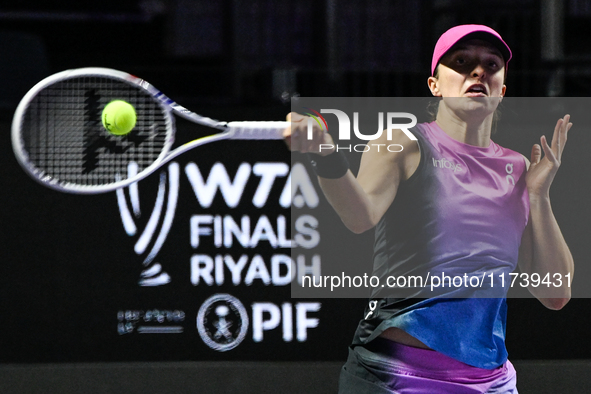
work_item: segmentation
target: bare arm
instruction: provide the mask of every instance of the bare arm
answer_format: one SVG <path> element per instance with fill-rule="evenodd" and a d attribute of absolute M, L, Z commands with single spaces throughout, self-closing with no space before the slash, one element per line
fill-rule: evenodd
<path fill-rule="evenodd" d="M 521 271 L 528 274 L 538 273 L 543 279 L 548 273 L 551 283 L 559 283 L 554 275 L 562 277 L 562 285 L 558 287 L 541 285 L 537 287 L 530 286 L 528 290 L 547 307 L 551 309 L 561 309 L 571 298 L 571 288 L 565 275 L 570 275 L 571 282 L 574 274 L 574 264 L 572 256 L 552 211 L 549 194 L 549 189 L 559 166 L 568 131 L 572 125 L 569 121 L 570 117 L 567 115 L 557 123 L 552 140 L 552 146 L 548 145 L 545 137 L 541 137 L 541 146 L 536 144 L 532 149 L 531 161 L 526 178 L 530 202 L 530 215 L 529 222 L 524 232 L 520 249 L 519 264 Z M 542 149 L 545 155 L 542 160 Z"/>
<path fill-rule="evenodd" d="M 418 165 L 420 157 L 418 146 L 416 142 L 410 140 L 401 130 L 393 130 L 392 140 L 387 140 L 386 132 L 372 144 L 384 144 L 384 146 L 373 146 L 363 154 L 358 174 L 356 178 L 350 170 L 342 177 L 337 179 L 327 179 L 319 177 L 319 183 L 327 199 L 347 227 L 355 233 L 361 233 L 374 227 L 384 214 L 393 201 L 400 183 L 408 178 L 414 172 Z M 297 114 L 290 114 L 287 119 L 292 121 L 292 128 L 286 131 L 284 135 L 289 146 L 292 151 L 319 153 L 319 144 L 333 144 L 332 140 L 329 135 L 318 128 L 314 128 L 314 137 L 312 141 L 306 140 L 307 124 L 307 119 Z M 402 152 L 390 152 L 384 147 L 391 144 L 399 144 L 403 146 Z M 322 155 L 333 153 L 323 150 Z"/>

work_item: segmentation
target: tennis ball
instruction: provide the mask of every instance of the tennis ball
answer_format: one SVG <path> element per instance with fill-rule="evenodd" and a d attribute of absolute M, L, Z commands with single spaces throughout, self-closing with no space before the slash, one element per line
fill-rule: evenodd
<path fill-rule="evenodd" d="M 114 100 L 107 104 L 103 110 L 102 115 L 102 124 L 111 134 L 118 135 L 126 135 L 135 127 L 137 118 L 134 107 L 130 104 L 122 100 Z"/>

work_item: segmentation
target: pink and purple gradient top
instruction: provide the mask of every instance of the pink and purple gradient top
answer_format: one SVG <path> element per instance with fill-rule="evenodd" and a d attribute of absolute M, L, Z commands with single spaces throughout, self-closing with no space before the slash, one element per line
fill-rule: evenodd
<path fill-rule="evenodd" d="M 411 178 L 400 185 L 393 203 L 376 227 L 374 250 L 374 275 L 379 276 L 383 284 L 388 276 L 419 276 L 477 277 L 486 279 L 485 286 L 479 287 L 446 285 L 436 289 L 436 294 L 429 288 L 415 288 L 408 292 L 398 292 L 393 289 L 375 289 L 371 299 L 379 300 L 378 307 L 361 322 L 356 337 L 357 343 L 364 343 L 376 337 L 388 327 L 399 327 L 434 349 L 463 362 L 482 368 L 496 368 L 507 360 L 507 354 L 504 343 L 506 320 L 506 297 L 509 275 L 516 268 L 521 238 L 529 217 L 529 200 L 525 182 L 526 162 L 522 155 L 492 142 L 486 148 L 469 145 L 453 139 L 434 122 L 418 125 L 413 131 L 418 140 L 421 152 L 420 164 Z M 505 286 L 501 287 L 501 275 L 505 275 Z"/>

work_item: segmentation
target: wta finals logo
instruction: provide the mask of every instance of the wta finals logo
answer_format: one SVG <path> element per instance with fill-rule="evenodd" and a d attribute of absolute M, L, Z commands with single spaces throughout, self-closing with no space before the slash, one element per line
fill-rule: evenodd
<path fill-rule="evenodd" d="M 161 171 L 156 201 L 144 229 L 139 233 L 137 220 L 142 216 L 138 186 L 137 182 L 128 186 L 126 194 L 124 189 L 117 189 L 116 195 L 122 222 L 127 235 L 132 236 L 139 235 L 134 247 L 135 253 L 140 256 L 144 256 L 143 263 L 144 268 L 140 275 L 139 286 L 158 286 L 166 284 L 171 281 L 170 275 L 163 271 L 161 264 L 155 261 L 156 257 L 163 245 L 171 228 L 177 206 L 179 185 L 179 164 L 173 161 L 168 167 L 168 171 Z M 135 176 L 138 171 L 138 164 L 132 161 L 128 166 L 128 178 Z"/>

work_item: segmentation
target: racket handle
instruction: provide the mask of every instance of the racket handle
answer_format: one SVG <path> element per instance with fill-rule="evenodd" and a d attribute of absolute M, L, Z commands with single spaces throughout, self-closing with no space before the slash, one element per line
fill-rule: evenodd
<path fill-rule="evenodd" d="M 237 122 L 229 122 L 227 125 L 231 134 L 230 139 L 253 140 L 274 140 L 283 139 L 283 131 L 290 126 L 290 122 L 282 121 L 262 121 L 258 122 L 241 121 Z"/>

